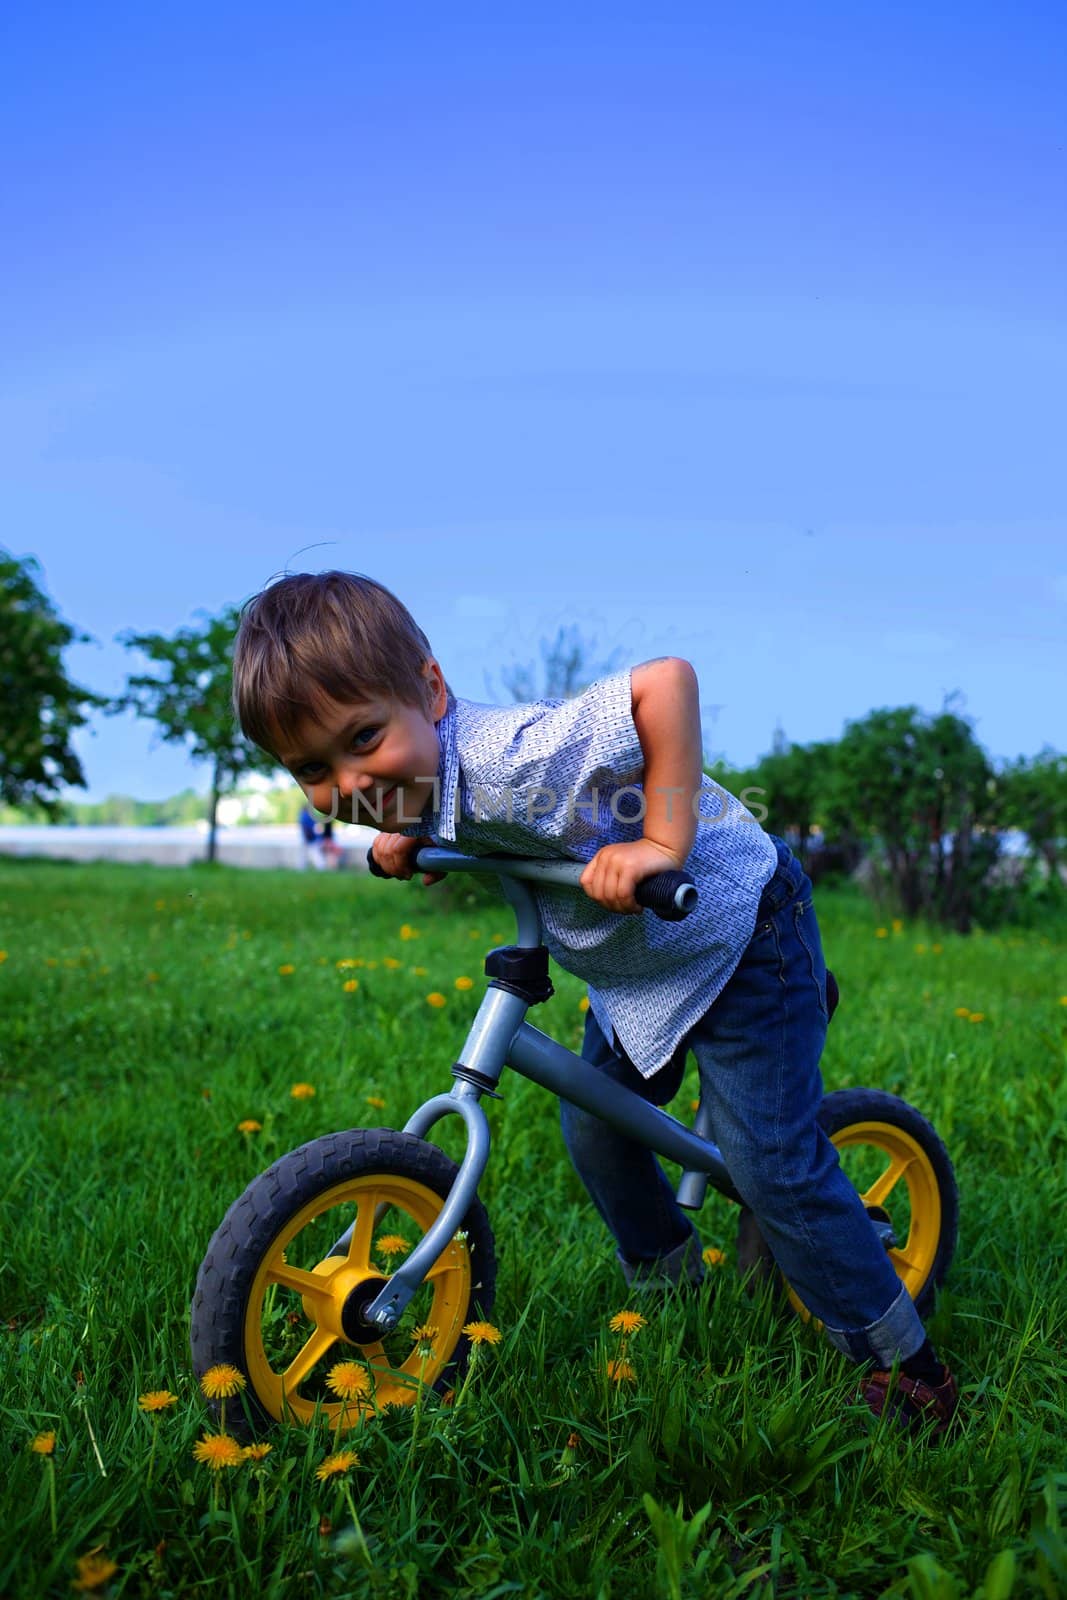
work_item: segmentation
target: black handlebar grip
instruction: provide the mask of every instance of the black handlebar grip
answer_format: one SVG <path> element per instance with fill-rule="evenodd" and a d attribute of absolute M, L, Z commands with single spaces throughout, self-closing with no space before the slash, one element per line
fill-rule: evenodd
<path fill-rule="evenodd" d="M 367 850 L 367 866 L 370 874 L 379 878 L 389 878 L 391 875 L 386 873 L 377 862 L 374 856 L 372 846 Z"/>
<path fill-rule="evenodd" d="M 634 892 L 638 904 L 653 911 L 661 920 L 678 921 L 685 919 L 698 903 L 699 893 L 688 874 L 680 870 L 673 869 L 658 873 L 638 883 Z"/>

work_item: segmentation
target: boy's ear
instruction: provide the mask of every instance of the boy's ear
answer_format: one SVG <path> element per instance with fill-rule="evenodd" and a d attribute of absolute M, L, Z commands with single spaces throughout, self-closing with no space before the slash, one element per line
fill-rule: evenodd
<path fill-rule="evenodd" d="M 434 658 L 429 658 L 422 669 L 427 680 L 428 696 L 430 704 L 430 715 L 435 722 L 444 716 L 448 702 L 448 690 L 441 668 Z"/>

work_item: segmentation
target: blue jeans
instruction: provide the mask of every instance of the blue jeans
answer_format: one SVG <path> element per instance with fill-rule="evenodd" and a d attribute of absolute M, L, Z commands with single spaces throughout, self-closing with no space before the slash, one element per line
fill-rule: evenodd
<path fill-rule="evenodd" d="M 825 966 L 809 879 L 785 843 L 777 838 L 778 865 L 761 896 L 753 937 L 726 986 L 664 1068 L 646 1080 L 588 1013 L 582 1055 L 591 1064 L 659 1106 L 678 1091 L 688 1049 L 697 1057 L 703 1103 L 734 1185 L 754 1214 L 780 1268 L 806 1307 L 823 1322 L 831 1342 L 853 1360 L 887 1366 L 916 1352 L 925 1338 L 922 1324 L 837 1157 L 835 1149 L 815 1119 L 824 1092 L 819 1066 L 828 1022 Z M 619 1260 L 629 1281 L 647 1277 L 699 1279 L 702 1270 L 699 1240 L 653 1153 L 577 1107 L 561 1102 L 562 1133 L 574 1166 L 619 1246 Z"/>

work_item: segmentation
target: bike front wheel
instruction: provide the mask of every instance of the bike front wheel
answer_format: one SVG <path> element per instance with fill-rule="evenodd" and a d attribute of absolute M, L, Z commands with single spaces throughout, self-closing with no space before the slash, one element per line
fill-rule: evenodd
<path fill-rule="evenodd" d="M 825 1095 L 817 1119 L 839 1153 L 842 1168 L 853 1183 L 870 1217 L 884 1233 L 888 1257 L 922 1317 L 932 1310 L 936 1288 L 944 1281 L 954 1255 L 958 1229 L 958 1190 L 950 1158 L 934 1128 L 918 1111 L 894 1095 L 870 1089 L 844 1089 Z M 776 1265 L 752 1211 L 743 1207 L 738 1230 L 738 1268 L 743 1277 L 765 1280 L 777 1275 Z M 795 1292 L 785 1284 L 790 1304 L 806 1320 L 810 1315 Z"/>
<path fill-rule="evenodd" d="M 235 1366 L 246 1380 L 245 1394 L 229 1402 L 231 1431 L 244 1415 L 253 1427 L 284 1419 L 307 1425 L 320 1416 L 342 1432 L 386 1405 L 410 1405 L 428 1388 L 445 1389 L 464 1367 L 471 1348 L 463 1328 L 492 1309 L 496 1267 L 493 1237 L 483 1204 L 476 1199 L 392 1331 L 367 1326 L 362 1314 L 438 1216 L 459 1169 L 441 1150 L 411 1135 L 384 1129 L 359 1129 L 319 1138 L 288 1154 L 254 1180 L 230 1208 L 212 1240 L 198 1274 L 191 1315 L 191 1348 L 198 1379 L 219 1363 Z"/>

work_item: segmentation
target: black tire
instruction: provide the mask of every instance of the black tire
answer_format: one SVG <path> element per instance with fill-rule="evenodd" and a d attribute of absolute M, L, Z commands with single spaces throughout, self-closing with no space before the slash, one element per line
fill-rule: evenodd
<path fill-rule="evenodd" d="M 920 1316 L 925 1317 L 933 1308 L 936 1290 L 945 1279 L 955 1253 L 958 1230 L 958 1190 L 950 1158 L 934 1128 L 918 1111 L 894 1095 L 870 1089 L 843 1089 L 823 1097 L 818 1122 L 842 1153 L 842 1163 L 848 1171 L 852 1151 L 873 1165 L 864 1176 L 861 1168 L 848 1173 L 863 1194 L 870 1194 L 879 1162 L 889 1178 L 896 1160 L 897 1174 L 888 1193 L 866 1207 L 873 1218 L 893 1224 L 898 1243 L 887 1251 L 900 1278 L 907 1285 Z M 808 1314 L 782 1278 L 751 1209 L 742 1207 L 737 1236 L 738 1272 L 754 1291 L 776 1281 L 800 1315 Z"/>
<path fill-rule="evenodd" d="M 381 1405 L 412 1403 L 428 1386 L 443 1392 L 464 1369 L 471 1349 L 462 1327 L 490 1313 L 497 1273 L 493 1238 L 485 1207 L 475 1198 L 460 1228 L 415 1296 L 396 1330 L 383 1336 L 358 1326 L 356 1301 L 367 1305 L 390 1274 L 392 1256 L 409 1252 L 438 1214 L 459 1169 L 440 1149 L 409 1134 L 383 1129 L 359 1129 L 321 1137 L 286 1155 L 255 1179 L 231 1206 L 212 1239 L 198 1273 L 191 1311 L 191 1356 L 198 1379 L 219 1363 L 235 1366 L 247 1384 L 240 1396 L 213 1405 L 231 1433 L 254 1431 L 283 1419 L 309 1424 L 322 1415 L 335 1427 L 355 1426 L 364 1411 Z M 364 1398 L 342 1403 L 326 1382 L 327 1371 L 343 1360 L 364 1364 L 369 1391 Z M 354 1224 L 351 1253 L 332 1249 L 350 1221 Z M 434 1338 L 413 1342 L 412 1330 L 433 1318 Z M 279 1363 L 287 1374 L 301 1373 L 287 1388 Z"/>

